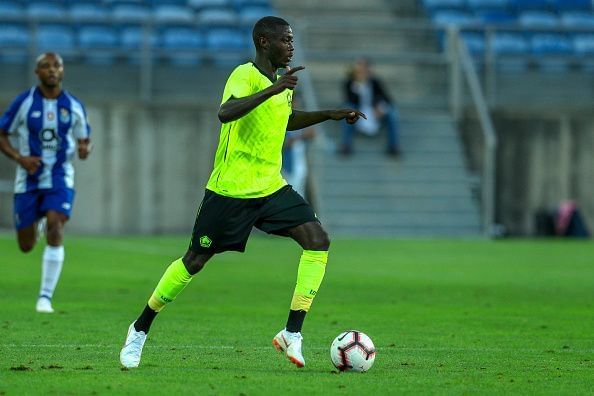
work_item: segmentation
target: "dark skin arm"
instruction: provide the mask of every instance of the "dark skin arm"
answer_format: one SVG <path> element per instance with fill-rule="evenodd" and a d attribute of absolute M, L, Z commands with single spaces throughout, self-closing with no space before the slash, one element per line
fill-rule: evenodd
<path fill-rule="evenodd" d="M 354 124 L 361 117 L 366 119 L 366 115 L 355 109 L 339 109 L 337 110 L 326 110 L 309 112 L 294 110 L 289 118 L 287 130 L 297 130 L 305 128 L 327 120 L 339 120 L 346 119 L 349 124 Z"/>
<path fill-rule="evenodd" d="M 219 120 L 223 123 L 234 121 L 242 117 L 271 97 L 280 93 L 287 89 L 294 89 L 297 84 L 298 77 L 293 74 L 305 68 L 302 65 L 291 69 L 286 73 L 275 81 L 273 85 L 261 91 L 249 96 L 242 98 L 231 98 L 220 107 L 218 114 Z"/>
<path fill-rule="evenodd" d="M 34 174 L 40 166 L 41 162 L 41 157 L 31 156 L 21 156 L 19 152 L 12 146 L 8 138 L 8 134 L 4 131 L 0 130 L 0 150 L 9 158 L 13 160 L 22 167 L 30 174 Z"/>

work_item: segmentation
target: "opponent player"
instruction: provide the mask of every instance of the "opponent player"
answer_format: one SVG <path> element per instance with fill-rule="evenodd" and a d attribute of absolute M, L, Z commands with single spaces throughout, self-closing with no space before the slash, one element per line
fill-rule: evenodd
<path fill-rule="evenodd" d="M 0 151 L 17 163 L 14 191 L 14 218 L 19 248 L 25 253 L 34 249 L 38 236 L 38 223 L 45 216 L 47 244 L 43 252 L 41 286 L 36 308 L 37 312 L 48 313 L 54 312 L 51 301 L 61 272 L 64 259 L 63 237 L 65 224 L 70 217 L 74 196 L 74 171 L 72 160 L 76 149 L 80 159 L 86 159 L 90 151 L 90 129 L 83 104 L 61 87 L 65 65 L 60 55 L 53 53 L 44 53 L 37 58 L 35 72 L 39 79 L 39 85 L 17 96 L 0 120 Z M 18 143 L 18 148 L 13 147 L 8 136 Z"/>
<path fill-rule="evenodd" d="M 130 326 L 120 357 L 121 365 L 130 368 L 139 366 L 143 346 L 153 320 L 166 304 L 171 303 L 214 254 L 231 250 L 243 252 L 253 226 L 266 232 L 291 237 L 304 249 L 299 263 L 297 279 L 286 327 L 273 338 L 273 345 L 299 367 L 304 367 L 305 361 L 301 352 L 301 330 L 303 322 L 324 276 L 330 241 L 309 204 L 287 184 L 281 175 L 281 151 L 286 130 L 298 130 L 329 119 L 356 122 L 364 114 L 352 109 L 305 112 L 291 109 L 292 94 L 298 80 L 296 73 L 304 67 L 288 68 L 294 51 L 292 30 L 285 20 L 275 17 L 264 17 L 255 24 L 252 35 L 256 50 L 255 61 L 238 66 L 231 74 L 226 84 L 218 116 L 222 124 L 219 144 L 215 157 L 214 168 L 206 187 L 205 195 L 198 212 L 189 248 L 183 257 L 173 262 L 166 270 L 140 316 Z M 287 73 L 281 76 L 275 74 L 278 68 L 287 68 Z"/>

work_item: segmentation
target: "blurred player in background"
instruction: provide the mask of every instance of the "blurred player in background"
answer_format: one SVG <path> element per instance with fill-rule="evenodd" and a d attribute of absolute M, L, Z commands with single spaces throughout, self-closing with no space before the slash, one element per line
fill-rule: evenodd
<path fill-rule="evenodd" d="M 222 124 L 219 144 L 215 157 L 214 168 L 207 184 L 204 198 L 199 208 L 189 248 L 183 257 L 173 262 L 166 270 L 140 316 L 130 326 L 119 358 L 124 367 L 138 367 L 143 346 L 153 320 L 166 304 L 171 303 L 214 254 L 232 250 L 243 252 L 251 231 L 254 226 L 268 233 L 291 237 L 304 249 L 299 263 L 297 279 L 286 327 L 273 338 L 273 345 L 299 367 L 303 367 L 305 362 L 301 352 L 301 329 L 306 313 L 310 307 L 324 276 L 330 240 L 309 204 L 287 184 L 281 175 L 281 153 L 286 131 L 302 129 L 327 120 L 345 120 L 354 124 L 363 114 L 353 109 L 307 112 L 291 109 L 292 96 L 298 80 L 296 73 L 304 67 L 288 68 L 294 52 L 292 30 L 285 20 L 275 17 L 264 17 L 255 24 L 252 35 L 256 51 L 255 61 L 238 66 L 231 74 L 226 83 L 218 116 Z M 278 68 L 287 68 L 283 76 L 277 75 Z M 258 291 L 247 299 L 258 298 Z"/>
<path fill-rule="evenodd" d="M 80 159 L 86 159 L 90 151 L 90 129 L 83 104 L 62 87 L 64 68 L 62 57 L 54 53 L 44 53 L 37 58 L 35 72 L 39 79 L 39 84 L 17 96 L 0 120 L 0 150 L 8 157 L 17 163 L 14 191 L 14 218 L 19 248 L 24 252 L 30 252 L 34 247 L 45 223 L 47 244 L 43 252 L 41 286 L 35 310 L 45 313 L 53 313 L 52 299 L 61 271 L 64 259 L 63 237 L 65 224 L 70 216 L 74 198 L 74 170 L 72 162 L 76 150 Z M 11 144 L 11 140 L 17 143 L 16 148 Z"/>

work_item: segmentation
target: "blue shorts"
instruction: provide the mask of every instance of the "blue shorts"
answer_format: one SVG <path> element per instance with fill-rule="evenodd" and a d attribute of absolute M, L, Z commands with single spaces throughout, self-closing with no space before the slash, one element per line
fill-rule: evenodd
<path fill-rule="evenodd" d="M 70 217 L 75 194 L 75 190 L 68 188 L 63 188 L 59 189 L 39 189 L 29 192 L 14 194 L 14 216 L 16 229 L 19 230 L 30 226 L 46 215 L 47 211 L 52 210 L 64 214 L 68 217 Z"/>

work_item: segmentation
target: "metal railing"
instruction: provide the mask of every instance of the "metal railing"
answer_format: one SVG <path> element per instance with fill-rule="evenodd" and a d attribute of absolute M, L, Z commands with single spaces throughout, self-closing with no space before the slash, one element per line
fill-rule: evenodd
<path fill-rule="evenodd" d="M 477 114 L 483 139 L 481 190 L 481 202 L 483 234 L 487 237 L 492 237 L 495 227 L 495 198 L 496 164 L 497 136 L 474 62 L 465 43 L 460 36 L 459 30 L 452 26 L 447 30 L 448 50 L 451 62 L 451 103 L 452 113 L 457 121 L 461 120 L 464 103 L 463 99 L 464 85 L 468 86 L 471 98 L 472 107 Z"/>

